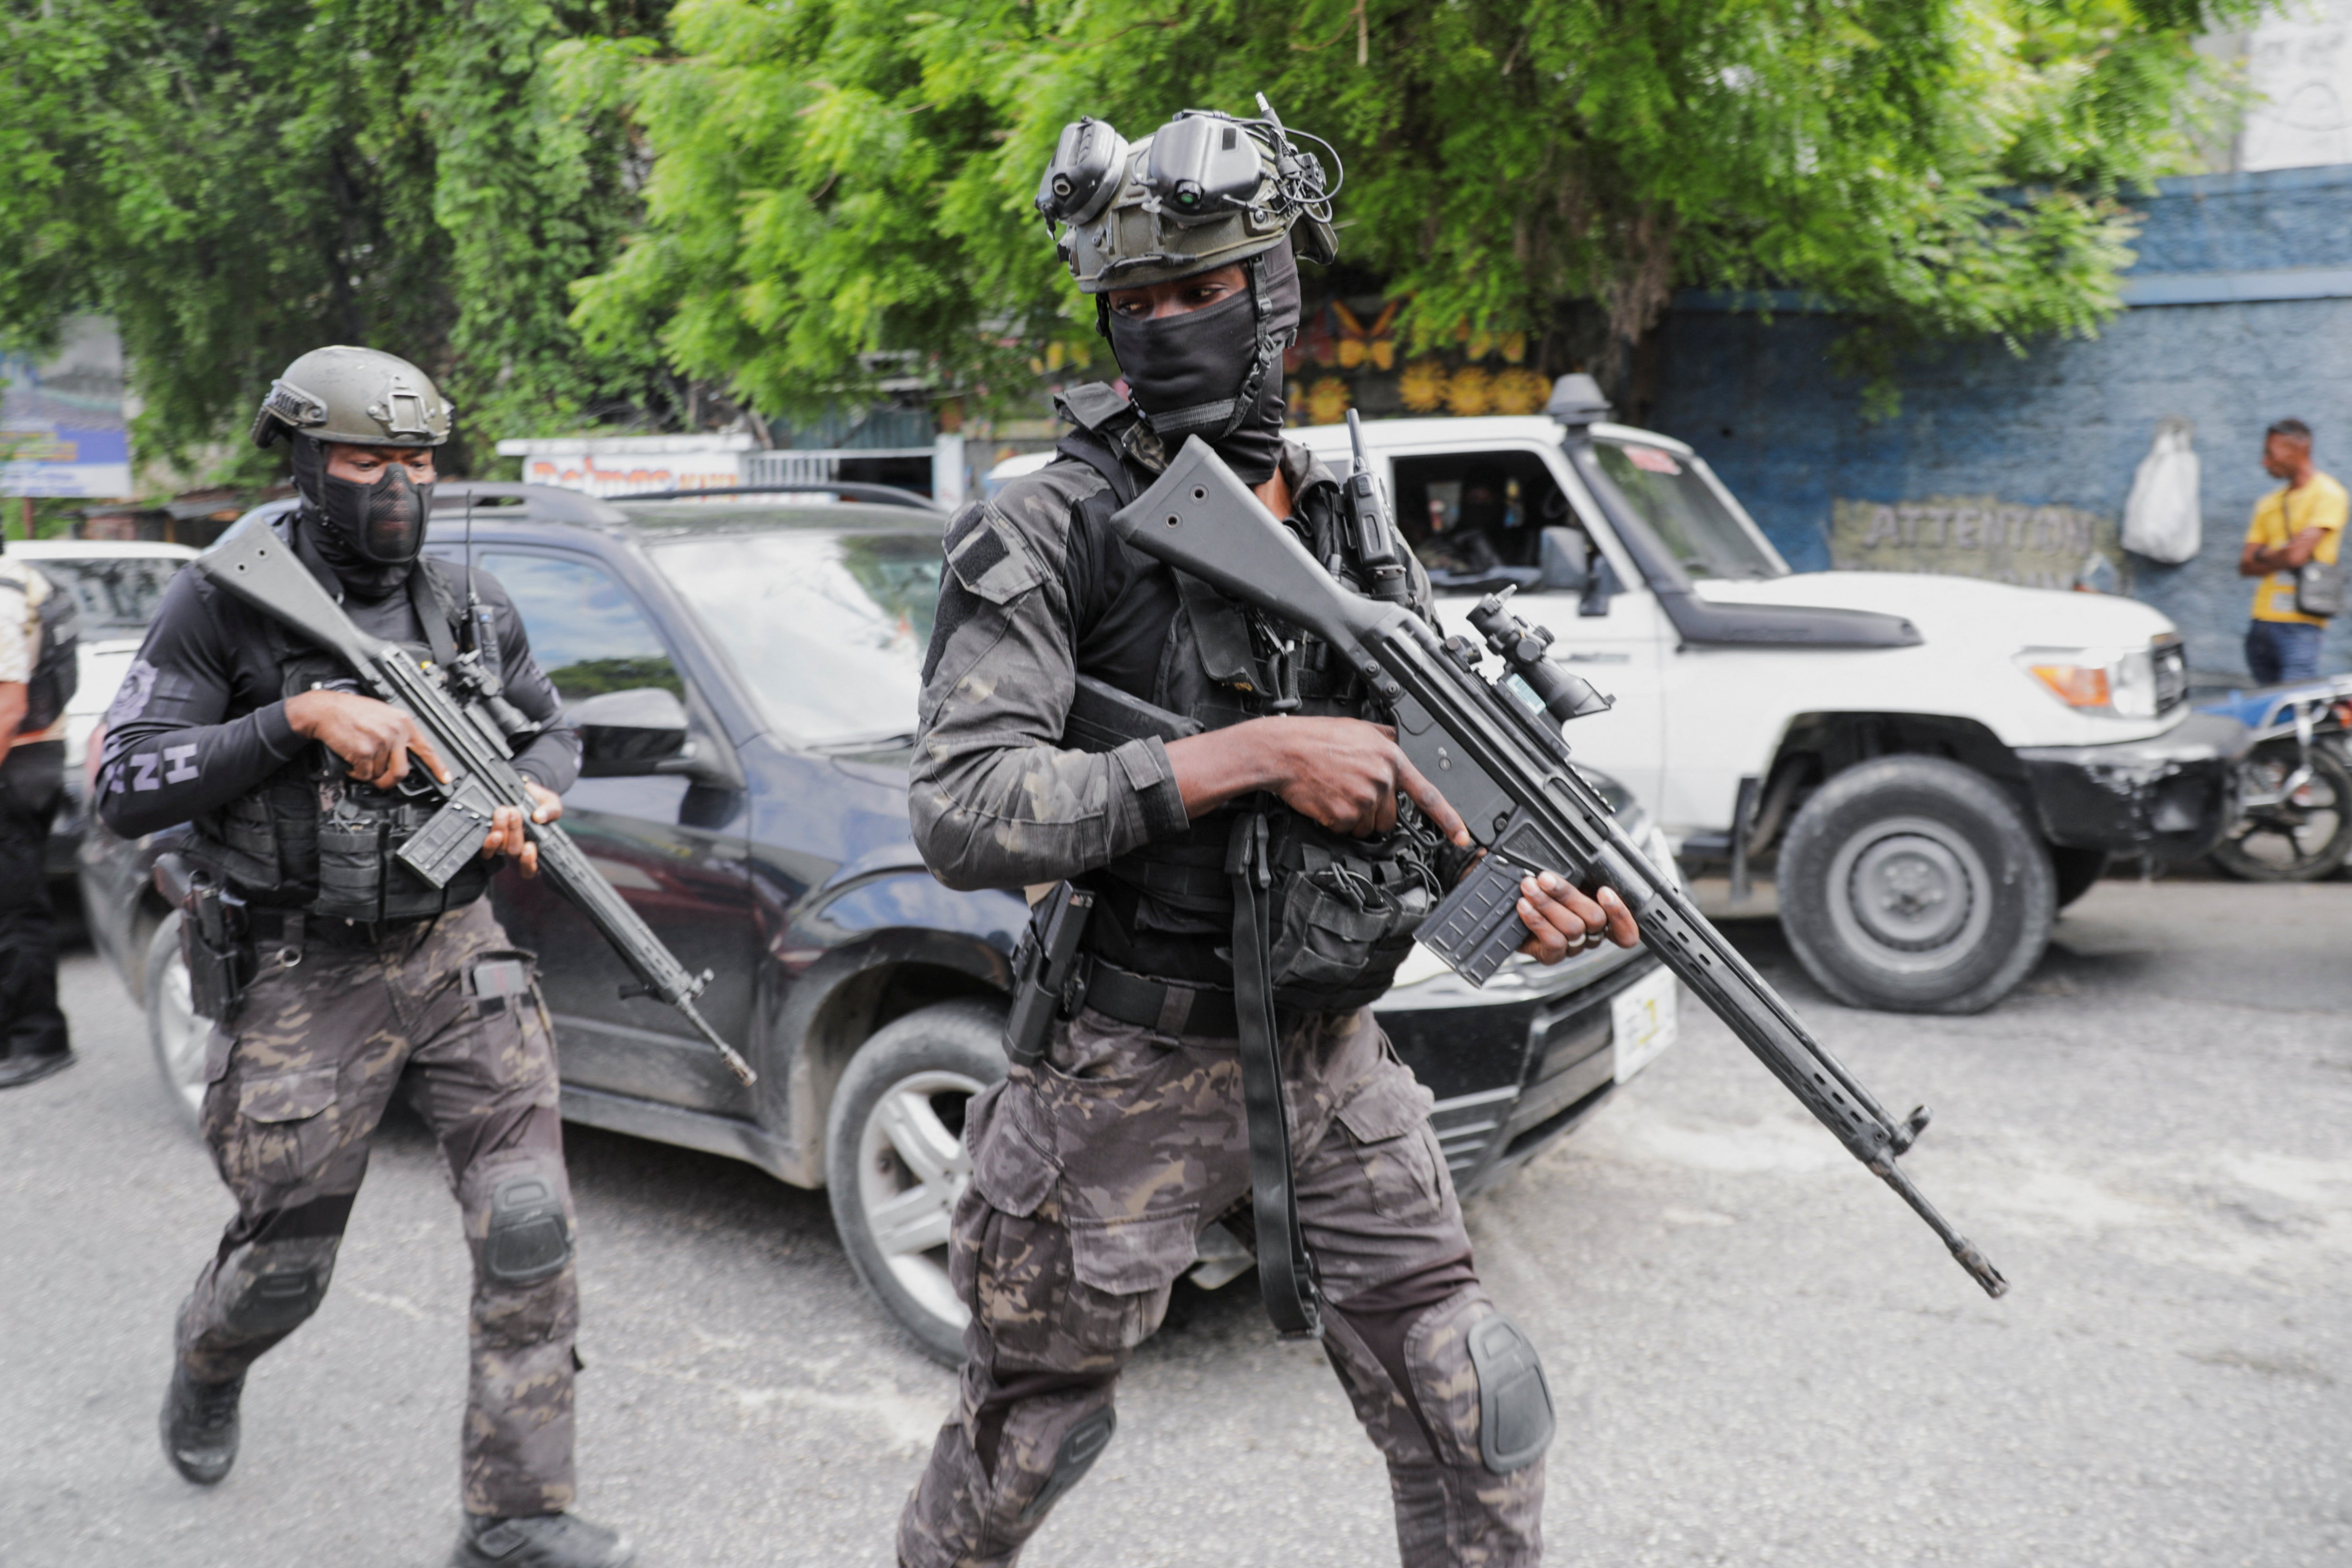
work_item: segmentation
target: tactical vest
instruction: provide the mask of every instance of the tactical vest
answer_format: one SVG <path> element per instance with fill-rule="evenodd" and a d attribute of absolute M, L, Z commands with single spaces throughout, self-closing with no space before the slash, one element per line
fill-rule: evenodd
<path fill-rule="evenodd" d="M 1272 864 L 1270 976 L 1278 1006 L 1333 1011 L 1365 1005 L 1385 992 L 1439 893 L 1440 838 L 1405 801 L 1397 831 L 1370 841 L 1332 832 L 1270 796 L 1254 796 L 1193 820 L 1183 834 L 1156 841 L 1076 880 L 1097 895 L 1087 943 L 1097 956 L 1127 970 L 1161 979 L 1230 986 L 1234 912 L 1226 852 L 1235 816 L 1256 810 L 1268 817 Z M 1151 690 L 1128 694 L 1211 729 L 1279 713 L 1387 721 L 1388 715 L 1351 666 L 1324 643 L 1297 629 L 1270 622 L 1188 574 L 1175 573 L 1181 610 L 1171 617 Z M 1108 516 L 1140 492 L 1124 442 L 1138 418 L 1129 405 L 1106 386 L 1073 388 L 1061 401 L 1077 429 L 1058 444 L 1059 452 L 1100 472 L 1110 488 L 1081 504 L 1080 524 L 1113 539 Z M 1291 525 L 1341 581 L 1359 589 L 1363 581 L 1328 486 L 1301 496 Z"/>
<path fill-rule="evenodd" d="M 194 820 L 188 857 L 228 880 L 247 900 L 266 905 L 303 909 L 315 916 L 376 923 L 415 920 L 467 904 L 486 892 L 495 867 L 478 857 L 437 891 L 396 859 L 397 852 L 438 810 L 439 799 L 379 789 L 350 777 L 346 766 L 323 745 L 312 742 L 249 792 Z M 455 658 L 464 614 L 454 589 L 439 576 L 439 563 L 420 557 L 406 589 L 428 643 L 406 650 L 427 666 L 445 666 Z M 264 622 L 285 698 L 315 689 L 356 690 L 352 673 L 340 660 L 294 638 L 273 622 Z"/>

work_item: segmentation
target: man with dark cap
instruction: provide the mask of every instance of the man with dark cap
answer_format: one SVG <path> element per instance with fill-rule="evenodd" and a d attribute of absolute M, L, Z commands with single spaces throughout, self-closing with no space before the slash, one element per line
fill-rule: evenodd
<path fill-rule="evenodd" d="M 474 1259 L 470 1389 L 461 1433 L 464 1525 L 451 1562 L 478 1568 L 615 1568 L 631 1555 L 615 1533 L 572 1515 L 576 1300 L 572 1210 L 562 1152 L 553 1041 L 529 956 L 514 948 L 481 897 L 500 855 L 537 870 L 520 810 L 501 807 L 472 866 L 436 890 L 396 857 L 436 807 L 400 789 L 414 768 L 446 780 L 446 768 L 409 715 L 360 693 L 351 670 L 189 571 L 175 579 L 110 712 L 97 798 L 103 820 L 128 837 L 188 821 L 183 942 L 213 1009 L 202 1129 L 238 1210 L 177 1315 L 175 1365 L 160 1422 L 167 1458 L 191 1482 L 216 1484 L 236 1460 L 241 1387 L 250 1364 L 314 1312 L 323 1299 L 381 1113 L 399 1088 L 435 1132 Z M 289 437 L 301 507 L 278 529 L 361 629 L 404 645 L 429 669 L 477 652 L 502 677 L 506 697 L 540 728 L 514 758 L 548 823 L 579 769 L 580 746 L 501 587 L 483 572 L 471 579 L 491 622 L 488 636 L 466 607 L 467 580 L 420 553 L 451 407 L 415 365 L 373 350 L 334 346 L 302 356 L 274 383 L 253 426 L 257 444 Z"/>
<path fill-rule="evenodd" d="M 1108 524 L 1198 434 L 1343 582 L 1368 584 L 1330 474 L 1282 434 L 1281 359 L 1299 320 L 1298 254 L 1328 263 L 1334 245 L 1322 168 L 1261 102 L 1258 120 L 1188 110 L 1134 147 L 1096 120 L 1067 127 L 1037 200 L 1127 381 L 1066 391 L 1061 459 L 954 518 L 921 701 L 910 806 L 916 838 L 934 873 L 954 887 L 1026 887 L 1040 897 L 1024 966 L 1083 919 L 1072 972 L 1035 1039 L 1009 1034 L 1010 1077 L 967 1110 L 973 1176 L 952 1218 L 950 1277 L 971 1316 L 958 1400 L 900 1522 L 897 1548 L 906 1568 L 1006 1565 L 1112 1438 L 1114 1385 L 1213 1222 L 1249 1231 L 1276 1328 L 1319 1341 L 1389 1469 L 1403 1563 L 1514 1568 L 1539 1561 L 1543 1454 L 1553 1418 L 1534 1348 L 1481 1287 L 1423 1089 L 1390 1051 L 1371 1013 L 1435 897 L 1468 860 L 1460 819 L 1401 753 L 1368 689 L 1328 648 L 1126 548 Z M 1523 883 L 1519 910 L 1540 961 L 1636 935 L 1623 904 L 1549 879 Z M 1243 975 L 1278 1009 L 1271 1032 L 1235 997 Z M 1411 597 L 1427 613 L 1427 582 L 1415 569 Z"/>

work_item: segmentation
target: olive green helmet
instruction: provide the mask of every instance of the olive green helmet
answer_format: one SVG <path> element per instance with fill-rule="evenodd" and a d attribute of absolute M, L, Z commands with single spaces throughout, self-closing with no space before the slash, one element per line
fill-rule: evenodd
<path fill-rule="evenodd" d="M 394 355 L 366 348 L 331 345 L 299 356 L 272 385 L 257 413 L 250 434 L 257 445 L 267 448 L 282 434 L 308 435 L 320 442 L 382 446 L 439 446 L 448 439 L 455 409 L 420 369 Z"/>
<path fill-rule="evenodd" d="M 1327 264 L 1337 256 L 1330 204 L 1338 182 L 1327 186 L 1322 162 L 1293 139 L 1321 140 L 1286 130 L 1261 94 L 1258 120 L 1242 120 L 1213 110 L 1185 110 L 1151 136 L 1130 145 L 1107 122 L 1087 118 L 1066 126 L 1034 202 L 1050 228 L 1060 224 L 1057 249 L 1084 293 L 1164 283 L 1261 256 L 1291 235 L 1299 256 Z"/>

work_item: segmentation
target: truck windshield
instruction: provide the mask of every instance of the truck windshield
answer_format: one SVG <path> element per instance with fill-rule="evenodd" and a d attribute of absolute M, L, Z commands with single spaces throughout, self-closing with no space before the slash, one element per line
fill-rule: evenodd
<path fill-rule="evenodd" d="M 760 533 L 732 532 L 651 542 L 647 553 L 696 611 L 778 731 L 804 746 L 830 751 L 909 744 L 916 727 L 921 663 L 929 641 L 942 562 L 938 533 L 867 532 L 801 527 Z"/>
<path fill-rule="evenodd" d="M 1600 465 L 1691 579 L 1767 580 L 1782 576 L 1784 569 L 1759 546 L 1753 537 L 1687 459 L 1661 447 L 1623 441 L 1595 439 L 1591 449 Z"/>

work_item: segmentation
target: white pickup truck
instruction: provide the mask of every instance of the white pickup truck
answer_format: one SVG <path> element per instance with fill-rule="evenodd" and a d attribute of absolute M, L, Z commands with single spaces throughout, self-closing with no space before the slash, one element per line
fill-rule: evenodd
<path fill-rule="evenodd" d="M 1647 801 L 1688 866 L 1728 865 L 1737 897 L 1753 870 L 1772 864 L 1782 927 L 1811 976 L 1850 1005 L 1957 1013 L 1991 1006 L 2020 981 L 2042 952 L 2056 909 L 2088 889 L 2112 854 L 2187 858 L 2206 851 L 2226 824 L 2234 725 L 2189 715 L 2183 647 L 2168 620 L 2133 600 L 1933 575 L 1792 571 L 1728 490 L 1684 442 L 1605 421 L 1607 406 L 1588 377 L 1569 376 L 1542 416 L 1367 421 L 1368 446 L 1406 536 L 1430 571 L 1449 624 L 1482 594 L 1516 585 L 1517 614 L 1557 633 L 1550 655 L 1616 699 L 1613 709 L 1570 724 L 1571 747 Z M 1341 475 L 1350 465 L 1344 425 L 1292 432 Z"/>

